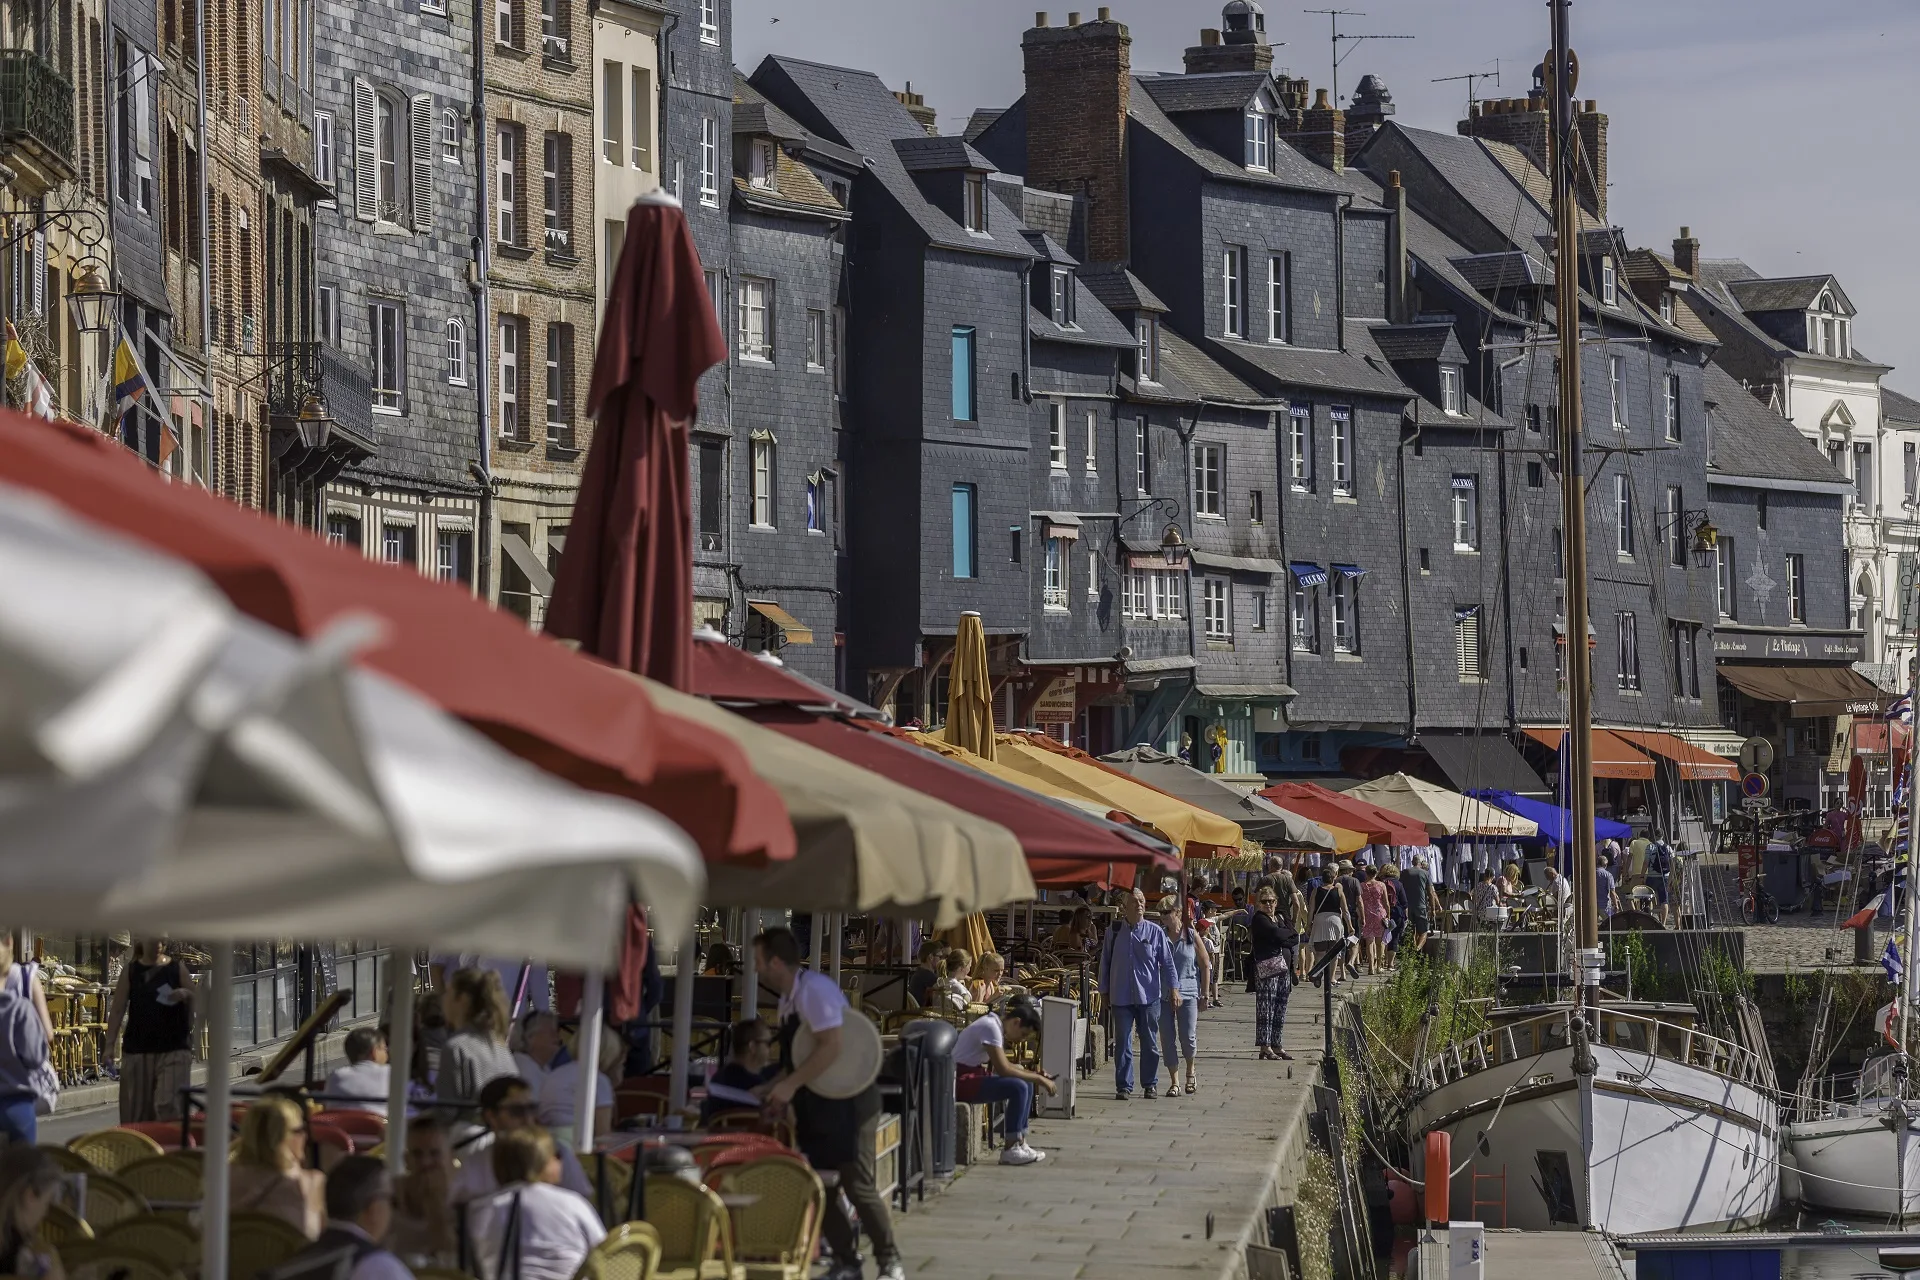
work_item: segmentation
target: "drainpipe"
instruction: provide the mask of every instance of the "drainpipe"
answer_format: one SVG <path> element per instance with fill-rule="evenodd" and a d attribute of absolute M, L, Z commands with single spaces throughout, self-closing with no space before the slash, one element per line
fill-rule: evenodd
<path fill-rule="evenodd" d="M 1346 253 L 1345 238 L 1347 214 L 1351 207 L 1353 199 L 1351 195 L 1336 196 L 1335 245 L 1335 276 L 1334 281 L 1337 349 L 1344 353 L 1347 349 L 1344 327 L 1346 318 L 1344 277 Z"/>
<path fill-rule="evenodd" d="M 497 598 L 492 586 L 491 528 L 494 511 L 494 486 L 491 474 L 490 387 L 490 310 L 487 139 L 484 77 L 485 19 L 480 5 L 473 6 L 472 27 L 473 61 L 473 105 L 477 232 L 473 247 L 471 292 L 474 304 L 476 341 L 469 348 L 477 353 L 474 382 L 477 412 L 477 461 L 470 469 L 476 482 L 477 498 L 474 579 L 479 598 L 490 603 Z"/>
<path fill-rule="evenodd" d="M 210 487 L 214 411 L 211 396 L 211 361 L 212 339 L 210 329 L 210 229 L 208 192 L 211 154 L 207 114 L 206 0 L 196 0 L 197 116 L 199 168 L 197 198 L 199 212 L 199 255 L 201 272 L 200 309 L 204 385 L 201 389 L 203 421 L 202 439 L 203 455 L 192 460 L 199 469 L 203 486 Z M 324 529 L 324 508 L 316 519 Z M 106 203 L 110 211 L 114 203 L 110 193 Z"/>
<path fill-rule="evenodd" d="M 1499 574 L 1506 675 L 1506 717 L 1509 730 L 1517 723 L 1516 654 L 1514 643 L 1511 587 L 1510 520 L 1510 497 L 1507 469 L 1507 449 L 1504 437 L 1497 437 L 1494 450 L 1498 469 L 1499 535 L 1501 561 Z"/>
<path fill-rule="evenodd" d="M 1417 423 L 1411 436 L 1403 433 L 1396 452 L 1396 496 L 1403 516 L 1398 522 L 1400 530 L 1403 601 L 1402 616 L 1409 663 L 1408 669 L 1407 696 L 1409 737 L 1418 733 L 1418 682 L 1415 638 L 1411 604 L 1411 583 L 1413 571 L 1410 562 L 1407 520 L 1403 517 L 1406 510 L 1406 456 L 1409 446 L 1420 438 L 1420 429 Z"/>

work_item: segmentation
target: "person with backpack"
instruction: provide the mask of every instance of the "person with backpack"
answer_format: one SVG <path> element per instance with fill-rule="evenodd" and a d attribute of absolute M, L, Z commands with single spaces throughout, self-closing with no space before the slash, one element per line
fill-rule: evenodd
<path fill-rule="evenodd" d="M 1669 879 L 1672 867 L 1672 849 L 1663 839 L 1654 839 L 1649 845 L 1646 856 L 1644 883 L 1655 892 L 1661 924 L 1670 928 L 1669 913 Z"/>
<path fill-rule="evenodd" d="M 37 1117 L 51 1113 L 58 1094 L 58 1082 L 49 1062 L 53 1027 L 37 965 L 15 961 L 15 934 L 0 932 L 0 1141 L 31 1145 L 37 1142 Z"/>

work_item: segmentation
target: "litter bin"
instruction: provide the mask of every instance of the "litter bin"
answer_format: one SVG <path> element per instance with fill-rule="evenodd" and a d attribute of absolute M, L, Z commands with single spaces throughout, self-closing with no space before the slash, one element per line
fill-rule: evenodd
<path fill-rule="evenodd" d="M 900 1031 L 902 1039 L 918 1042 L 923 1084 L 919 1092 L 920 1114 L 914 1119 L 921 1132 L 921 1150 L 926 1153 L 927 1175 L 933 1177 L 952 1177 L 957 1167 L 956 1098 L 956 1073 L 953 1055 L 958 1033 L 951 1024 L 935 1018 L 909 1022 Z"/>

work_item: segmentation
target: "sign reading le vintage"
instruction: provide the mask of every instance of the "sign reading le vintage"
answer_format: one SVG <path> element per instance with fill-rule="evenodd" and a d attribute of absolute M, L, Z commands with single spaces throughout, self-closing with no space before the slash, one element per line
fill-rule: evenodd
<path fill-rule="evenodd" d="M 1863 661 L 1865 652 L 1862 637 L 1851 635 L 1787 635 L 1722 631 L 1713 634 L 1713 651 L 1716 656 L 1811 662 Z"/>

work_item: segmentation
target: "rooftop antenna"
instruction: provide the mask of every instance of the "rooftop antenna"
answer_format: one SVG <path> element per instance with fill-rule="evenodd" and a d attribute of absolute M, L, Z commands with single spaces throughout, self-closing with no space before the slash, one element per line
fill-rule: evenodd
<path fill-rule="evenodd" d="M 1471 119 L 1478 101 L 1476 91 L 1477 83 L 1490 78 L 1497 86 L 1501 83 L 1500 74 L 1500 59 L 1494 59 L 1495 72 L 1476 72 L 1434 79 L 1430 83 L 1441 83 L 1465 81 L 1468 86 L 1467 92 L 1468 100 L 1467 118 Z"/>
<path fill-rule="evenodd" d="M 1331 44 L 1333 49 L 1331 90 L 1333 106 L 1339 108 L 1341 101 L 1338 85 L 1338 67 L 1364 41 L 1370 39 L 1412 39 L 1417 37 L 1409 35 L 1368 34 L 1350 35 L 1338 31 L 1338 19 L 1342 16 L 1366 16 L 1365 11 L 1347 11 L 1335 9 L 1307 9 L 1302 13 L 1329 15 Z M 1348 41 L 1349 47 L 1342 54 L 1341 41 Z"/>

